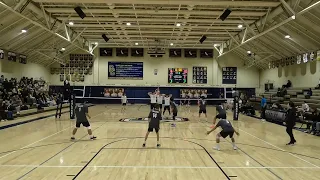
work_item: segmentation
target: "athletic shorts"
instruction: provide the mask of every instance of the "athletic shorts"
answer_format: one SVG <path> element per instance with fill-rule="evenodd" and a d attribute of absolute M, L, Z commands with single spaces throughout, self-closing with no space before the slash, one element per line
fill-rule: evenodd
<path fill-rule="evenodd" d="M 151 109 L 154 109 L 156 103 L 151 103 Z"/>
<path fill-rule="evenodd" d="M 126 103 L 122 103 L 122 106 L 126 106 Z"/>
<path fill-rule="evenodd" d="M 160 128 L 156 128 L 150 127 L 148 128 L 148 132 L 153 132 L 153 128 L 157 134 L 158 133 Z"/>
<path fill-rule="evenodd" d="M 233 137 L 234 133 L 234 131 L 230 132 L 221 131 L 220 134 L 223 138 L 226 138 L 228 135 L 231 139 Z"/>
<path fill-rule="evenodd" d="M 206 114 L 206 109 L 200 109 L 199 112 L 199 114 L 203 113 Z"/>
<path fill-rule="evenodd" d="M 164 110 L 169 110 L 170 112 L 170 105 L 166 106 L 164 106 Z"/>
<path fill-rule="evenodd" d="M 80 128 L 81 123 L 84 127 L 90 127 L 90 123 L 87 121 L 85 122 L 76 122 L 76 127 L 79 128 Z"/>
<path fill-rule="evenodd" d="M 158 104 L 160 109 L 162 109 L 162 104 Z"/>
<path fill-rule="evenodd" d="M 226 114 L 217 114 L 216 117 L 216 119 L 226 119 L 226 117 L 227 119 Z"/>

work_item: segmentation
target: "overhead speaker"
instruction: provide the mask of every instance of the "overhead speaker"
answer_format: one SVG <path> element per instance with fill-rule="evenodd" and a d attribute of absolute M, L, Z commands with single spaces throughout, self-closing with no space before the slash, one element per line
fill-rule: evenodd
<path fill-rule="evenodd" d="M 109 41 L 109 38 L 104 34 L 102 34 L 102 38 L 107 42 Z"/>
<path fill-rule="evenodd" d="M 202 36 L 200 40 L 199 41 L 201 44 L 205 41 L 207 37 L 206 36 Z"/>
<path fill-rule="evenodd" d="M 226 9 L 222 15 L 221 14 L 220 18 L 222 21 L 226 20 L 228 16 L 229 16 L 232 11 L 230 9 Z"/>
<path fill-rule="evenodd" d="M 79 16 L 79 17 L 83 19 L 87 16 L 86 15 L 82 10 L 81 7 L 78 7 L 74 8 L 74 9 Z"/>

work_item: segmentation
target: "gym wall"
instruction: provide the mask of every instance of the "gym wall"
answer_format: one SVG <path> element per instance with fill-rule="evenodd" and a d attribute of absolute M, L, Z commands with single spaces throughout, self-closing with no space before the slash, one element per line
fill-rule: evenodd
<path fill-rule="evenodd" d="M 121 84 L 128 85 L 168 85 L 168 68 L 188 68 L 188 85 L 197 85 L 192 83 L 192 70 L 193 66 L 206 66 L 208 75 L 208 84 L 199 86 L 211 86 L 222 87 L 222 74 L 221 67 L 238 67 L 237 87 L 256 88 L 259 86 L 259 71 L 253 67 L 248 69 L 242 66 L 244 61 L 231 53 L 222 57 L 218 60 L 215 59 L 218 54 L 217 50 L 214 52 L 215 58 L 200 58 L 200 54 L 198 51 L 198 58 L 185 58 L 182 52 L 182 58 L 169 58 L 169 54 L 168 50 L 162 58 L 153 58 L 148 55 L 145 48 L 144 57 L 131 57 L 130 55 L 127 57 L 117 57 L 114 48 L 112 57 L 99 57 L 99 47 L 94 51 L 95 57 L 92 75 L 87 75 L 84 82 L 72 82 L 72 84 L 79 85 L 92 85 L 96 86 L 117 85 Z M 108 61 L 143 62 L 144 69 L 143 80 L 130 80 L 108 79 Z M 61 85 L 60 79 L 59 75 L 53 74 L 50 79 L 50 84 L 55 85 Z M 55 64 L 51 67 L 59 67 L 59 64 Z M 228 87 L 234 87 L 234 85 L 225 85 Z M 157 75 L 154 74 L 155 69 L 157 69 Z M 178 84 L 172 84 L 173 86 Z"/>
<path fill-rule="evenodd" d="M 6 59 L 1 59 L 0 62 L 0 74 L 5 76 L 5 78 L 18 78 L 18 79 L 24 76 L 27 77 L 32 77 L 35 79 L 44 78 L 42 79 L 48 81 L 51 79 L 51 75 L 49 71 L 49 68 L 47 68 L 44 66 L 37 64 L 32 63 L 22 64 L 18 62 L 15 62 L 9 61 Z"/>
<path fill-rule="evenodd" d="M 284 84 L 286 84 L 287 80 L 291 80 L 293 88 L 294 87 L 316 87 L 319 82 L 320 75 L 319 68 L 320 64 L 319 61 L 312 61 L 314 62 L 303 63 L 298 65 L 298 64 L 282 67 L 271 69 L 266 70 L 260 72 L 260 89 L 264 89 L 264 84 L 268 82 L 273 83 L 275 88 L 280 87 Z"/>

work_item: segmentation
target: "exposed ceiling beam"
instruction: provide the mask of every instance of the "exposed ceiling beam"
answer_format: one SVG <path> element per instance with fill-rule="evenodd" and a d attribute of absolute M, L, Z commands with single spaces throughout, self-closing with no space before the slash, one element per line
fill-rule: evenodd
<path fill-rule="evenodd" d="M 278 24 L 268 29 L 263 32 L 252 37 L 247 40 L 234 48 L 218 56 L 218 58 L 223 56 L 233 51 L 254 40 L 262 36 L 263 36 L 268 33 L 284 25 L 289 22 L 293 21 L 294 19 L 291 17 L 287 19 Z M 297 16 L 297 17 L 302 15 L 307 12 L 316 7 L 319 5 L 320 5 L 320 1 L 317 2 L 304 9 L 295 15 Z"/>
<path fill-rule="evenodd" d="M 215 6 L 228 6 L 233 7 L 231 6 L 242 7 L 275 7 L 279 5 L 280 4 L 279 2 L 265 1 L 222 1 L 196 0 L 198 1 L 190 0 L 111 0 L 105 1 L 107 0 L 81 0 L 81 3 L 91 3 L 89 4 L 98 3 L 102 3 L 100 4 L 107 3 L 128 4 L 164 4 L 169 5 L 167 4 L 176 5 L 182 4 L 189 5 L 199 5 L 206 6 L 204 5 Z M 34 2 L 40 2 L 59 3 L 79 3 L 79 0 L 34 0 Z"/>
<path fill-rule="evenodd" d="M 63 39 L 63 38 L 56 33 L 55 33 L 46 27 L 39 23 L 33 20 L 28 17 L 27 17 L 19 12 L 16 11 L 4 3 L 2 2 L 0 2 L 1 7 L 2 6 L 6 9 L 14 13 L 14 14 L 19 16 L 25 19 L 31 23 L 43 29 L 49 33 L 50 33 L 58 37 Z M 76 44 L 69 41 L 68 42 L 76 46 L 80 49 L 86 52 L 91 53 L 87 50 L 89 49 L 86 49 Z M 67 41 L 68 40 L 64 39 L 65 40 Z"/>
<path fill-rule="evenodd" d="M 150 10 L 144 9 L 146 10 L 140 9 L 135 9 L 137 10 L 131 9 L 111 9 L 103 8 L 105 9 L 99 8 L 91 8 L 89 9 L 83 9 L 84 14 L 85 13 L 92 13 L 101 15 L 104 14 L 111 14 L 115 13 L 120 14 L 125 14 L 136 13 L 140 15 L 144 14 L 148 14 L 148 15 L 152 14 L 159 15 L 170 15 L 168 14 L 176 15 L 178 11 L 174 10 Z M 223 13 L 220 11 L 207 11 L 191 10 L 193 11 L 185 10 L 181 10 L 180 9 L 179 14 L 198 15 L 217 16 L 219 16 Z M 266 12 L 262 11 L 238 11 L 234 10 L 229 16 L 229 17 L 240 16 L 257 16 L 259 17 L 265 15 Z M 76 14 L 76 13 L 73 8 L 46 8 L 46 11 L 50 12 L 54 14 L 57 13 Z"/>
<path fill-rule="evenodd" d="M 90 22 L 98 20 L 103 22 L 105 21 L 109 23 L 112 22 L 136 22 L 137 20 L 140 22 L 147 22 L 151 23 L 162 22 L 167 23 L 171 22 L 172 23 L 176 22 L 185 23 L 189 22 L 200 23 L 210 23 L 214 22 L 218 24 L 223 23 L 227 24 L 229 23 L 233 23 L 238 24 L 243 22 L 240 20 L 235 19 L 231 19 L 224 21 L 212 19 L 181 19 L 181 18 L 177 20 L 178 19 L 170 18 L 160 18 L 162 17 L 156 18 L 143 18 L 139 17 L 138 19 L 134 18 L 122 18 L 102 17 L 97 17 L 95 18 L 91 17 L 87 17 L 83 19 L 79 18 L 81 17 L 71 16 L 73 17 L 56 17 L 60 20 L 80 21 L 81 23 L 84 22 Z M 253 23 L 254 21 L 255 20 L 250 20 L 251 18 L 248 20 L 248 18 L 243 19 L 248 23 Z"/>

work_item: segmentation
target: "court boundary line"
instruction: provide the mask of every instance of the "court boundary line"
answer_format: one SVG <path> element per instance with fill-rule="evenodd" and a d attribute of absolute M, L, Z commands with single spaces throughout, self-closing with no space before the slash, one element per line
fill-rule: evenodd
<path fill-rule="evenodd" d="M 118 165 L 120 166 L 114 165 L 90 165 L 92 166 L 87 166 L 87 168 L 130 168 L 149 169 L 155 168 L 162 169 L 219 169 L 219 167 L 217 166 L 209 166 L 211 167 L 205 166 L 134 166 Z M 269 169 L 267 168 L 274 169 L 320 169 L 320 168 L 316 167 L 264 167 L 258 166 L 260 167 L 254 166 L 247 166 L 249 167 L 243 166 L 221 166 L 222 168 L 227 169 Z M 8 165 L 0 165 L 0 169 L 2 167 L 28 167 L 47 168 L 83 168 L 83 166 L 74 166 L 68 165 L 64 166 L 54 165 Z M 127 139 L 123 139 L 121 140 L 125 140 Z"/>
<path fill-rule="evenodd" d="M 102 150 L 107 149 L 105 147 L 111 144 L 122 141 L 132 139 L 145 138 L 143 137 L 131 137 L 133 138 L 122 139 L 115 141 L 109 143 L 101 147 L 101 149 L 86 163 L 80 171 L 76 174 L 72 180 L 74 180 L 82 173 L 84 169 L 88 167 L 88 166 Z M 203 148 L 202 150 L 204 150 L 211 159 L 213 161 L 228 180 L 232 180 L 230 178 L 225 172 L 222 168 L 215 160 L 207 150 L 205 147 L 195 142 L 180 138 L 173 138 L 167 137 L 167 139 L 176 139 L 191 143 L 199 146 Z"/>
<path fill-rule="evenodd" d="M 257 163 L 261 166 L 263 167 L 267 167 L 265 166 L 260 162 L 251 156 L 243 150 L 237 146 L 238 150 L 240 150 L 242 152 Z M 266 168 L 266 170 L 267 170 L 272 174 L 278 178 L 282 180 L 283 179 L 269 168 Z M 198 123 L 201 122 L 204 127 L 205 125 L 205 129 L 207 127 L 206 124 L 201 121 L 198 121 Z M 229 143 L 230 145 L 231 143 L 227 140 L 225 138 L 225 141 Z M 206 120 L 205 121 L 206 123 L 210 123 Z"/>
<path fill-rule="evenodd" d="M 52 156 L 48 158 L 48 159 L 38 165 L 40 166 L 45 163 L 47 162 L 56 156 L 70 147 L 76 143 L 80 141 L 75 141 L 73 142 L 69 145 L 64 148 Z M 32 172 L 39 167 L 34 167 L 34 168 L 24 174 L 17 179 L 20 179 Z M 97 130 L 98 129 L 104 125 L 106 124 L 104 122 L 103 124 L 92 130 L 93 131 Z M 91 118 L 91 119 L 96 117 L 104 113 L 105 111 L 102 112 L 92 117 Z M 87 134 L 82 137 L 78 139 L 80 140 L 83 139 L 85 137 L 89 135 Z M 74 126 L 70 126 L 69 128 L 73 127 Z M 66 129 L 68 129 L 67 127 Z"/>
<path fill-rule="evenodd" d="M 247 134 L 248 135 L 249 135 L 265 143 L 278 149 L 284 152 L 286 152 L 292 156 L 305 162 L 309 164 L 318 168 L 320 168 L 320 167 L 300 157 L 296 155 L 291 153 L 291 152 L 285 150 L 275 145 L 273 145 L 273 144 L 266 141 L 256 136 L 252 135 L 252 134 L 245 131 L 239 128 L 239 130 Z"/>

